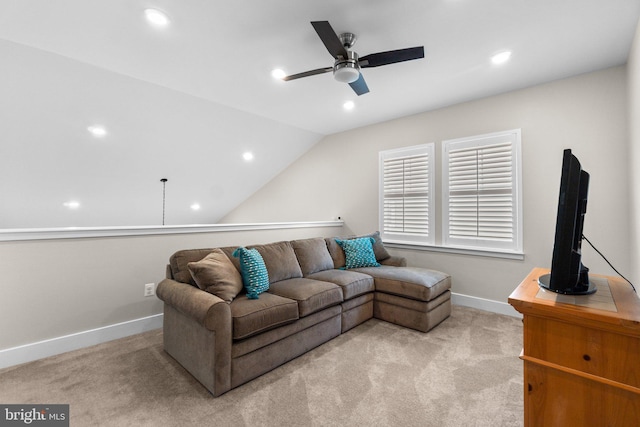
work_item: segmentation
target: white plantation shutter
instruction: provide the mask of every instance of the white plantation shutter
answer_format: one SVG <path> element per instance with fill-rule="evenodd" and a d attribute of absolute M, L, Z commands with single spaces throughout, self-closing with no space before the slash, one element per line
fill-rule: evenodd
<path fill-rule="evenodd" d="M 429 244 L 433 242 L 433 224 L 431 216 L 433 191 L 433 160 L 434 144 L 429 144 L 382 152 L 380 152 L 380 231 L 384 240 L 394 242 L 405 242 Z"/>
<path fill-rule="evenodd" d="M 520 174 L 519 166 L 520 138 L 520 130 L 443 142 L 443 245 L 448 246 L 475 247 L 489 249 L 498 249 L 521 251 Z"/>
<path fill-rule="evenodd" d="M 384 231 L 422 234 L 428 235 L 429 213 L 429 187 L 429 160 L 427 155 L 385 160 L 383 169 L 384 179 L 384 186 L 383 190 L 384 198 Z"/>

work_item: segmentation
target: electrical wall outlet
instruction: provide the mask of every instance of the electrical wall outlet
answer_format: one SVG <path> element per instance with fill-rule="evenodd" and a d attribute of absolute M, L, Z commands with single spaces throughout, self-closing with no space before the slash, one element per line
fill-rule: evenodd
<path fill-rule="evenodd" d="M 155 294 L 155 283 L 149 283 L 144 285 L 144 295 L 145 297 L 154 296 Z"/>

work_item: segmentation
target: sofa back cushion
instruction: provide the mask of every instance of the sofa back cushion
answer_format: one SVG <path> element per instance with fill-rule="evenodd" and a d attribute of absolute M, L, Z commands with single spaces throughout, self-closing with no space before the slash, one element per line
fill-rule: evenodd
<path fill-rule="evenodd" d="M 304 277 L 317 272 L 332 269 L 334 268 L 334 263 L 326 244 L 325 239 L 319 237 L 309 239 L 295 240 L 291 242 L 293 248 Z"/>
<path fill-rule="evenodd" d="M 262 257 L 268 273 L 270 283 L 274 283 L 286 279 L 303 277 L 302 272 L 291 243 L 286 241 L 259 245 L 254 245 L 250 247 L 256 249 Z"/>
<path fill-rule="evenodd" d="M 343 250 L 340 246 L 336 241 L 336 237 L 331 237 L 329 238 L 325 238 L 326 245 L 331 256 L 334 264 L 334 268 L 336 269 L 345 267 L 346 258 Z"/>
<path fill-rule="evenodd" d="M 376 259 L 378 262 L 382 261 L 391 257 L 391 256 L 384 246 L 380 235 L 379 231 L 375 231 L 375 232 L 365 235 L 357 237 L 369 237 L 373 238 L 373 250 L 375 254 Z"/>

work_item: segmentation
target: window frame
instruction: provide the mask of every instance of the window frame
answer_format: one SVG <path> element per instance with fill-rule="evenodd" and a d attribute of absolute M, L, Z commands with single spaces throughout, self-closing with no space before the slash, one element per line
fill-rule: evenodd
<path fill-rule="evenodd" d="M 379 153 L 379 226 L 381 237 L 385 242 L 398 244 L 421 245 L 435 245 L 435 231 L 436 209 L 434 208 L 435 192 L 435 180 L 436 176 L 435 171 L 435 142 L 413 146 L 381 151 Z M 426 231 L 427 235 L 410 233 L 387 231 L 385 228 L 385 161 L 392 160 L 408 159 L 417 156 L 427 156 L 427 210 L 427 218 Z M 403 192 L 403 199 L 407 193 Z"/>
<path fill-rule="evenodd" d="M 522 203 L 522 192 L 521 129 L 512 129 L 514 130 L 503 131 L 480 135 L 442 141 L 442 152 L 441 189 L 442 193 L 441 202 L 441 221 L 442 227 L 441 246 L 447 248 L 453 248 L 475 250 L 483 252 L 496 252 L 522 254 L 523 248 Z M 510 218 L 513 222 L 512 229 L 512 241 L 478 237 L 451 237 L 450 212 L 449 159 L 451 150 L 469 149 L 473 150 L 473 147 L 484 147 L 495 146 L 506 141 L 511 142 L 511 201 L 513 211 Z M 481 194 L 480 190 L 475 194 Z"/>

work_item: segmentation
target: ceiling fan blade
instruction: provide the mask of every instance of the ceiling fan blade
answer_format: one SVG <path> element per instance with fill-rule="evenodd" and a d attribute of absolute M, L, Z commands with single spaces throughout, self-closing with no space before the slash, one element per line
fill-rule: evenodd
<path fill-rule="evenodd" d="M 358 80 L 349 84 L 354 91 L 358 96 L 365 94 L 369 92 L 369 89 L 366 83 L 362 74 L 361 72 Z"/>
<path fill-rule="evenodd" d="M 287 81 L 315 75 L 329 72 L 333 70 L 333 67 L 325 67 L 327 68 L 322 68 L 308 71 L 291 75 L 283 77 L 282 80 Z"/>
<path fill-rule="evenodd" d="M 347 53 L 339 38 L 331 26 L 328 21 L 312 21 L 311 24 L 324 44 L 330 54 L 335 58 L 341 57 L 343 58 L 347 58 Z"/>
<path fill-rule="evenodd" d="M 371 54 L 359 58 L 359 64 L 361 68 L 367 68 L 385 65 L 412 60 L 424 58 L 424 46 L 409 48 L 402 49 L 382 52 Z"/>

